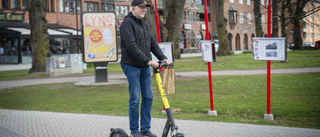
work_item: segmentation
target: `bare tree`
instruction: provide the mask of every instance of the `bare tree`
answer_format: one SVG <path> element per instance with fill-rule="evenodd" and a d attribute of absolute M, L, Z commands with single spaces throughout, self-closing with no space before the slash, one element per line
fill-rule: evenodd
<path fill-rule="evenodd" d="M 301 34 L 302 30 L 301 28 L 303 23 L 302 19 L 319 11 L 320 7 L 318 6 L 312 6 L 315 7 L 307 11 L 303 10 L 307 5 L 308 3 L 311 6 L 318 2 L 319 5 L 320 1 L 318 0 L 272 0 L 272 27 L 272 37 L 278 37 L 279 26 L 281 29 L 281 37 L 286 37 L 287 35 L 287 31 L 292 29 L 293 33 L 293 37 L 294 41 L 295 49 L 302 49 L 302 39 Z M 280 27 L 278 22 L 278 18 L 279 20 L 280 18 L 281 26 Z M 256 3 L 260 2 L 260 0 L 254 0 Z M 261 6 L 259 6 L 265 8 L 267 7 Z M 286 45 L 287 47 L 287 43 L 286 41 Z M 280 9 L 277 8 L 280 7 Z"/>
<path fill-rule="evenodd" d="M 30 70 L 29 69 L 29 73 L 41 72 L 45 72 L 46 70 L 46 57 L 47 57 L 51 56 L 51 52 L 49 50 L 49 39 L 47 29 L 47 23 L 45 9 L 45 2 L 42 0 L 31 0 L 29 4 L 29 17 L 31 34 L 30 35 L 30 39 L 32 50 L 32 66 Z"/>

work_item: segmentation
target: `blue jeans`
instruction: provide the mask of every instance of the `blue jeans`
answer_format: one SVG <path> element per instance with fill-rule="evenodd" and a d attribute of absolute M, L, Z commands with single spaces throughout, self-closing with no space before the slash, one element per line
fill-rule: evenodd
<path fill-rule="evenodd" d="M 141 94 L 142 100 L 140 113 L 141 113 L 140 125 L 141 125 L 140 131 L 149 131 L 149 130 L 151 126 L 151 113 L 153 98 L 152 83 L 150 67 L 144 68 L 135 67 L 130 65 L 125 64 L 121 64 L 122 69 L 127 78 L 129 85 L 129 93 L 130 97 L 129 102 L 129 113 L 130 129 L 132 133 L 135 132 L 139 131 L 139 110 L 140 92 L 141 90 Z"/>

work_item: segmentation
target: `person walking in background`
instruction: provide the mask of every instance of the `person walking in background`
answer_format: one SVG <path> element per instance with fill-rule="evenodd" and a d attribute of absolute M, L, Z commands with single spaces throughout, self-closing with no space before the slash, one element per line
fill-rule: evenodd
<path fill-rule="evenodd" d="M 151 125 L 151 113 L 153 98 L 152 83 L 150 66 L 153 66 L 155 68 L 159 67 L 158 61 L 152 61 L 150 51 L 160 60 L 166 61 L 167 65 L 171 63 L 163 53 L 158 44 L 152 36 L 148 26 L 147 22 L 142 19 L 145 15 L 149 6 L 145 0 L 133 0 L 131 6 L 132 6 L 132 10 L 124 19 L 120 27 L 121 45 L 121 66 L 123 71 L 127 78 L 129 85 L 129 118 L 131 134 L 134 137 L 142 137 L 144 136 L 155 137 L 157 136 L 150 131 Z M 140 133 L 139 130 L 139 105 L 140 95 L 141 93 L 142 100 L 141 104 Z"/>
<path fill-rule="evenodd" d="M 184 47 L 184 46 L 183 42 L 180 42 L 179 45 L 180 52 L 182 55 Z"/>

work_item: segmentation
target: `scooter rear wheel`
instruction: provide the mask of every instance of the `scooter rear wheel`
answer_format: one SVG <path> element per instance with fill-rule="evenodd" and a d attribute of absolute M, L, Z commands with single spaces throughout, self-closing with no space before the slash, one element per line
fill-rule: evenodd
<path fill-rule="evenodd" d="M 184 134 L 182 133 L 178 133 L 174 136 L 177 137 L 184 137 Z"/>
<path fill-rule="evenodd" d="M 111 128 L 110 130 L 111 130 L 110 136 L 108 137 L 129 137 L 125 132 L 125 131 L 119 128 L 115 129 Z"/>

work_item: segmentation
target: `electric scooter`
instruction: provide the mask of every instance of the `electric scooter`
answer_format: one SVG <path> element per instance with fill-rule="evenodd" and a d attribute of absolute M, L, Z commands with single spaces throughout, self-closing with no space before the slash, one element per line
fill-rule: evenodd
<path fill-rule="evenodd" d="M 153 69 L 155 74 L 158 87 L 162 98 L 163 104 L 165 108 L 167 116 L 167 121 L 165 125 L 164 129 L 162 133 L 162 137 L 167 137 L 170 129 L 171 131 L 170 137 L 184 137 L 184 134 L 178 132 L 178 126 L 176 126 L 173 118 L 172 114 L 167 97 L 166 93 L 163 87 L 162 80 L 160 74 L 160 67 L 162 66 L 166 66 L 170 65 L 162 61 L 159 61 L 159 67 Z M 129 137 L 128 134 L 124 133 L 126 132 L 120 128 L 111 128 L 110 130 L 111 132 L 109 137 Z M 152 66 L 153 68 L 153 65 Z"/>

